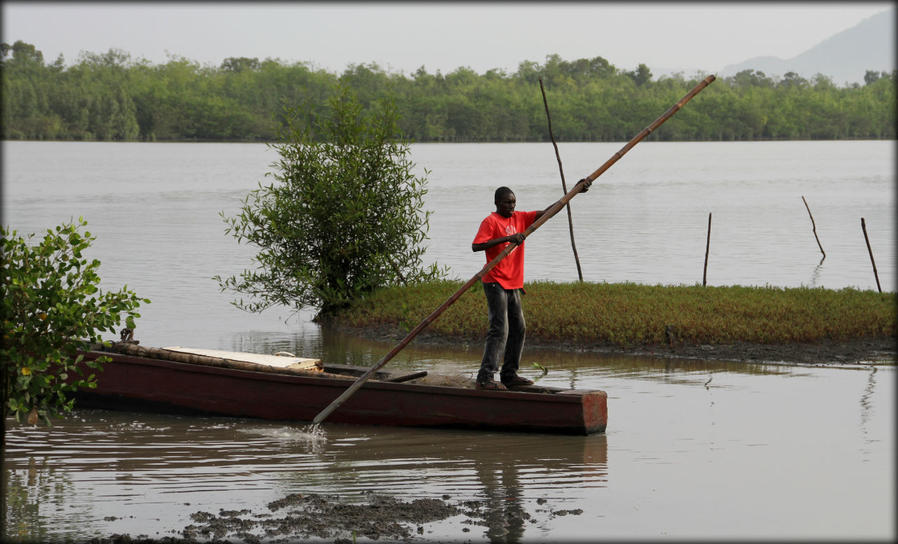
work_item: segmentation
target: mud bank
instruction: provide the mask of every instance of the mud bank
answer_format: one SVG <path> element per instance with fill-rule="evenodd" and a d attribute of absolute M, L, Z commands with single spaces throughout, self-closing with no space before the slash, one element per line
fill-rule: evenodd
<path fill-rule="evenodd" d="M 526 526 L 552 517 L 583 514 L 581 509 L 555 509 L 547 499 L 537 499 L 533 515 L 503 499 L 498 509 L 495 501 L 484 500 L 452 501 L 445 494 L 441 499 L 427 498 L 404 501 L 366 491 L 359 496 L 307 494 L 292 494 L 267 504 L 265 511 L 255 512 L 248 510 L 230 511 L 222 510 L 217 514 L 201 511 L 190 514 L 193 522 L 176 535 L 153 539 L 146 536 L 117 535 L 89 540 L 90 544 L 160 543 L 173 544 L 201 543 L 212 544 L 240 542 L 255 543 L 332 542 L 336 544 L 347 544 L 360 540 L 395 542 L 419 540 L 438 541 L 428 537 L 430 523 L 456 518 L 462 533 L 476 539 L 483 533 L 490 538 L 514 538 L 522 535 Z M 495 534 L 495 526 L 503 527 L 504 535 Z M 503 523 L 494 523 L 496 515 L 502 516 Z"/>
<path fill-rule="evenodd" d="M 542 342 L 528 337 L 524 351 L 533 357 L 538 357 L 539 351 L 546 350 L 569 352 L 693 359 L 758 363 L 782 363 L 836 365 L 841 364 L 898 364 L 898 338 L 862 338 L 844 341 L 823 341 L 808 343 L 762 344 L 741 342 L 732 344 L 698 345 L 680 342 L 675 339 L 669 344 L 624 347 L 613 345 Z M 336 326 L 340 332 L 373 341 L 395 344 L 404 338 L 404 333 L 392 328 L 357 328 Z M 482 346 L 482 340 L 458 339 L 435 334 L 424 330 L 413 340 L 413 344 L 423 346 L 467 346 L 478 351 Z"/>
<path fill-rule="evenodd" d="M 896 364 L 896 341 L 892 339 L 860 339 L 844 342 L 830 342 L 779 344 L 774 345 L 742 343 L 727 345 L 687 345 L 634 350 L 634 354 L 645 354 L 662 357 L 674 357 L 758 363 L 783 363 L 825 365 L 852 364 Z"/>

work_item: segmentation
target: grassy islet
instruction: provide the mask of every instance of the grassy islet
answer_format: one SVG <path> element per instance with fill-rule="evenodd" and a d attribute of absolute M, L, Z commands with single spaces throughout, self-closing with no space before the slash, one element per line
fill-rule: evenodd
<path fill-rule="evenodd" d="M 600 346 L 631 347 L 669 344 L 672 340 L 682 343 L 718 345 L 738 343 L 779 344 L 888 338 L 896 337 L 896 294 L 847 288 L 838 290 L 802 287 L 795 288 L 728 286 L 644 285 L 632 283 L 562 283 L 541 281 L 528 284 L 523 299 L 527 324 L 528 343 L 565 344 L 586 348 Z M 462 281 L 437 281 L 402 287 L 382 288 L 360 299 L 334 317 L 334 324 L 355 328 L 390 329 L 404 334 L 416 326 L 462 286 Z M 486 301 L 480 286 L 475 284 L 427 328 L 428 334 L 474 343 L 483 339 L 487 325 Z"/>

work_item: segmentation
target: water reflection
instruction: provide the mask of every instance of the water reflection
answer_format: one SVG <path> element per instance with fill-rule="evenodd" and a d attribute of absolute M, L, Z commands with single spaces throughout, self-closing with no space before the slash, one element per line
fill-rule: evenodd
<path fill-rule="evenodd" d="M 530 519 L 521 504 L 521 493 L 517 477 L 517 469 L 513 466 L 497 461 L 478 464 L 476 468 L 477 476 L 484 487 L 484 494 L 486 498 L 482 524 L 487 527 L 486 536 L 493 542 L 518 542 L 524 534 L 524 524 L 526 519 Z"/>
<path fill-rule="evenodd" d="M 558 500 L 570 500 L 572 490 L 604 487 L 607 483 L 607 437 L 600 435 L 585 437 L 562 436 L 536 440 L 528 434 L 439 431 L 326 424 L 324 433 L 313 433 L 306 427 L 228 418 L 200 418 L 79 410 L 50 429 L 11 424 L 3 470 L 8 486 L 6 536 L 40 541 L 89 538 L 95 534 L 129 533 L 135 535 L 156 530 L 175 533 L 189 524 L 188 513 L 234 507 L 236 503 L 255 511 L 271 501 L 293 493 L 338 494 L 352 501 L 374 492 L 409 498 L 452 498 L 454 502 L 478 501 L 479 506 L 468 513 L 477 525 L 483 525 L 490 540 L 516 542 L 532 524 L 558 510 Z"/>
<path fill-rule="evenodd" d="M 814 288 L 818 287 L 818 283 L 820 278 L 821 271 L 823 267 L 823 263 L 825 259 L 824 256 L 816 266 L 815 266 L 811 276 L 810 287 Z"/>
<path fill-rule="evenodd" d="M 597 377 L 658 377 L 675 383 L 685 380 L 691 383 L 696 373 L 721 372 L 756 375 L 776 375 L 794 373 L 796 368 L 777 364 L 736 362 L 707 359 L 689 359 L 647 355 L 625 355 L 594 352 L 574 352 L 536 346 L 526 346 L 520 368 L 523 373 L 545 385 L 562 386 L 572 388 L 596 387 L 586 382 L 595 382 Z M 371 367 L 397 344 L 399 340 L 377 341 L 363 338 L 326 327 L 320 327 L 314 336 L 306 329 L 294 335 L 277 335 L 249 332 L 244 334 L 227 349 L 265 353 L 288 351 L 298 356 L 319 358 L 329 363 Z M 456 343 L 435 345 L 414 340 L 390 361 L 386 369 L 423 370 L 434 373 L 474 375 L 479 367 L 482 347 L 480 343 L 470 343 L 460 340 Z M 542 372 L 544 366 L 549 372 L 544 376 Z"/>
<path fill-rule="evenodd" d="M 8 474 L 4 469 L 3 479 L 4 511 L 4 523 L 2 536 L 6 538 L 39 541 L 44 540 L 48 537 L 46 525 L 42 520 L 39 504 L 52 504 L 52 489 L 57 488 L 54 482 L 56 476 L 43 466 L 38 470 L 37 463 L 34 458 L 29 458 L 27 469 Z"/>
<path fill-rule="evenodd" d="M 860 419 L 862 428 L 866 423 L 870 416 L 872 405 L 871 399 L 874 391 L 875 383 L 875 377 L 877 370 L 876 365 L 871 368 L 866 386 L 860 400 L 861 412 L 861 417 Z"/>
<path fill-rule="evenodd" d="M 871 438 L 871 430 L 869 427 L 869 422 L 873 415 L 874 398 L 873 398 L 876 380 L 877 366 L 872 366 L 868 376 L 867 382 L 860 399 L 860 429 L 864 442 L 864 447 L 862 451 L 866 459 L 871 452 L 871 445 L 875 438 Z"/>
<path fill-rule="evenodd" d="M 608 443 L 605 435 L 585 437 L 553 436 L 535 440 L 529 435 L 513 433 L 473 433 L 461 431 L 434 431 L 360 427 L 335 424 L 326 425 L 329 439 L 327 449 L 319 454 L 327 481 L 310 481 L 307 473 L 295 474 L 280 487 L 283 493 L 308 493 L 327 485 L 347 496 L 363 497 L 365 491 L 389 489 L 391 493 L 414 497 L 424 496 L 460 499 L 465 507 L 467 519 L 461 523 L 485 527 L 484 536 L 495 542 L 518 542 L 532 526 L 563 509 L 567 501 L 576 500 L 577 490 L 606 487 L 608 478 Z"/>

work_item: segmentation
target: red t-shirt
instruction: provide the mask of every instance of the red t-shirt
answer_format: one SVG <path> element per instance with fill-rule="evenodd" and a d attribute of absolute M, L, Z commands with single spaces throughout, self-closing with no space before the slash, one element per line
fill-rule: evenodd
<path fill-rule="evenodd" d="M 492 213 L 483 220 L 473 242 L 478 244 L 524 231 L 535 222 L 538 211 L 515 212 L 508 219 L 496 212 Z M 524 270 L 524 249 L 525 243 L 522 243 L 482 277 L 482 282 L 497 282 L 506 290 L 523 288 Z M 509 243 L 495 245 L 485 251 L 487 264 L 507 247 Z"/>

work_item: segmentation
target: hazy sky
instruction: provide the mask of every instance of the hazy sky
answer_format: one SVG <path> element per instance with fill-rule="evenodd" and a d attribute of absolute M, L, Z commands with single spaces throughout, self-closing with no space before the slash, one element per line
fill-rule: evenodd
<path fill-rule="evenodd" d="M 35 45 L 50 63 L 63 53 L 67 64 L 75 62 L 81 52 L 104 53 L 112 48 L 161 64 L 174 56 L 217 67 L 224 58 L 241 56 L 309 62 L 312 66 L 340 73 L 350 64 L 375 62 L 388 71 L 410 74 L 423 64 L 428 72 L 450 72 L 463 65 L 481 73 L 496 67 L 513 73 L 522 60 L 543 63 L 547 55 L 556 53 L 566 60 L 602 56 L 619 68 L 632 69 L 642 62 L 654 69 L 713 72 L 755 56 L 774 56 L 787 59 L 800 54 L 826 38 L 892 6 L 893 2 L 709 3 L 615 3 L 607 2 L 543 3 L 521 2 L 477 3 L 457 2 L 349 3 L 275 2 L 271 3 L 3 2 L 2 40 L 10 44 L 19 39 Z"/>

